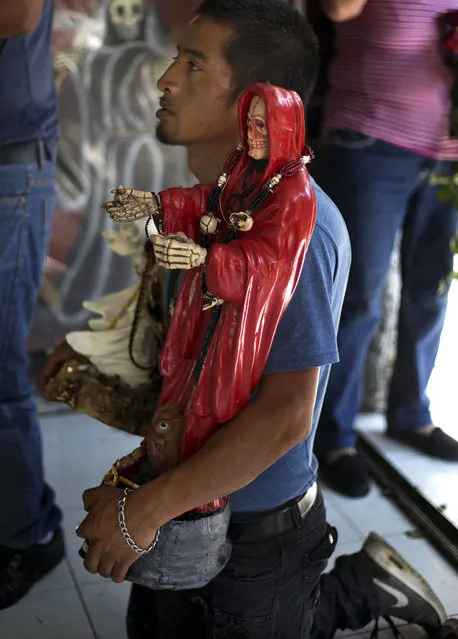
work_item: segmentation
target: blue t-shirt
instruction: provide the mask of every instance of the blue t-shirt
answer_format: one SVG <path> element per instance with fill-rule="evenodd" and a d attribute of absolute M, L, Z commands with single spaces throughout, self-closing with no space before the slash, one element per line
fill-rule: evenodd
<path fill-rule="evenodd" d="M 42 14 L 35 30 L 27 36 L 19 36 L 6 39 L 0 49 L 0 146 L 39 139 L 46 140 L 56 140 L 59 136 L 58 109 L 54 81 L 51 48 L 51 34 L 54 0 L 45 0 Z"/>
<path fill-rule="evenodd" d="M 312 181 L 317 201 L 317 212 L 316 223 L 299 282 L 292 298 L 278 327 L 264 374 L 280 373 L 321 367 L 311 434 L 306 440 L 295 447 L 247 486 L 230 496 L 231 511 L 258 511 L 272 509 L 304 493 L 316 481 L 317 461 L 313 453 L 313 443 L 330 371 L 331 364 L 338 361 L 337 330 L 347 283 L 351 258 L 350 242 L 344 221 L 335 205 L 316 183 Z"/>

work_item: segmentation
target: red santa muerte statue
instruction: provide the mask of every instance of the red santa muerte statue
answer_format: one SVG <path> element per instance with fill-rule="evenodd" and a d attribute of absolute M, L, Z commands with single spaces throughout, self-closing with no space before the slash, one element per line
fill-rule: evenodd
<path fill-rule="evenodd" d="M 119 188 L 113 191 L 115 199 L 102 205 L 117 223 L 130 222 L 147 216 L 146 231 L 152 242 L 157 262 L 165 268 L 186 270 L 160 362 L 163 384 L 158 408 L 174 404 L 184 417 L 185 423 L 181 454 L 182 461 L 194 454 L 220 426 L 233 418 L 249 401 L 262 376 L 279 322 L 295 290 L 314 226 L 316 205 L 306 165 L 312 157 L 309 149 L 304 150 L 305 130 L 303 104 L 296 93 L 265 84 L 255 84 L 240 97 L 239 114 L 242 144 L 231 154 L 215 186 L 199 185 L 189 189 L 173 188 L 155 194 Z M 230 207 L 234 194 L 240 194 L 254 165 L 262 177 L 259 188 L 255 189 L 241 211 Z"/>

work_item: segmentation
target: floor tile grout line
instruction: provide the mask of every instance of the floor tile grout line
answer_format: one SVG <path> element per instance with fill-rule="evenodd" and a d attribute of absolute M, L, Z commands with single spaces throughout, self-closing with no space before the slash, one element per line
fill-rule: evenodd
<path fill-rule="evenodd" d="M 386 532 L 383 533 L 383 537 L 405 534 L 406 530 L 416 530 L 417 528 L 414 523 L 410 521 L 403 511 L 399 508 L 396 505 L 390 498 L 381 491 L 378 494 L 388 505 L 407 520 L 405 530 L 400 531 Z M 355 533 L 359 533 L 360 539 L 365 539 L 367 535 L 365 535 L 353 521 L 341 505 L 338 499 L 332 502 L 332 507 L 344 520 L 347 523 L 352 527 Z M 408 526 L 410 523 L 410 529 Z"/>
<path fill-rule="evenodd" d="M 365 536 L 362 530 L 360 530 L 346 514 L 343 509 L 341 509 L 339 505 L 336 501 L 333 505 L 333 507 L 348 525 L 357 536 L 358 536 L 359 540 L 363 540 L 367 537 Z"/>
<path fill-rule="evenodd" d="M 71 565 L 69 559 L 65 558 L 66 563 L 72 579 L 73 584 L 87 619 L 89 625 L 91 629 L 94 639 L 98 639 L 97 633 L 89 611 L 79 586 L 75 571 Z"/>

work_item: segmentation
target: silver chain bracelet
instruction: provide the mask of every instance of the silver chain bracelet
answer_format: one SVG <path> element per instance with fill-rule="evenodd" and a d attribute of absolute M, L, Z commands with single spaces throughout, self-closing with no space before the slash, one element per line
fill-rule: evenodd
<path fill-rule="evenodd" d="M 140 555 L 147 555 L 157 545 L 160 534 L 160 529 L 157 530 L 155 537 L 148 549 L 142 549 L 136 544 L 130 535 L 127 528 L 125 518 L 125 507 L 127 495 L 134 490 L 130 488 L 124 488 L 124 497 L 118 501 L 118 524 L 123 537 L 130 548 Z"/>

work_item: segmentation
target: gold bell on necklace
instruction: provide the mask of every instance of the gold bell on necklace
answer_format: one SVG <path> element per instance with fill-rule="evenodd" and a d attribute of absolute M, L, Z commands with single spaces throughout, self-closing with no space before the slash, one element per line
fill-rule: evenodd
<path fill-rule="evenodd" d="M 219 224 L 219 220 L 214 216 L 210 214 L 206 214 L 201 217 L 200 222 L 200 227 L 203 232 L 209 234 L 213 234 L 217 231 Z"/>

